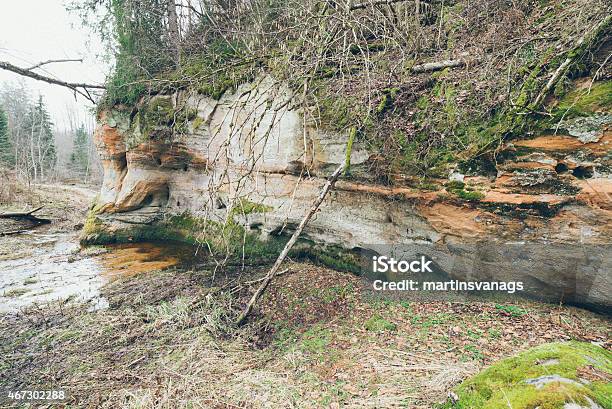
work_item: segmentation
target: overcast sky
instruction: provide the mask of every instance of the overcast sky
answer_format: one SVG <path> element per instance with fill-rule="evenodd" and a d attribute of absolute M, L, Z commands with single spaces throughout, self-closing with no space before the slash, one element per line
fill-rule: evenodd
<path fill-rule="evenodd" d="M 13 2 L 2 1 L 2 9 L 0 13 L 0 59 L 22 67 L 29 67 L 39 62 L 51 59 L 76 58 L 84 58 L 84 63 L 73 62 L 47 65 L 44 70 L 37 71 L 45 75 L 51 75 L 68 82 L 102 83 L 109 68 L 109 63 L 96 56 L 101 54 L 102 48 L 96 36 L 90 36 L 87 30 L 81 27 L 78 17 L 65 10 L 65 0 L 21 0 Z M 67 112 L 72 109 L 77 111 L 81 118 L 85 118 L 92 104 L 80 97 L 76 101 L 69 89 L 25 78 L 25 82 L 35 99 L 40 92 L 46 101 L 56 126 L 59 130 L 67 128 Z M 22 77 L 0 69 L 0 83 L 17 81 Z"/>

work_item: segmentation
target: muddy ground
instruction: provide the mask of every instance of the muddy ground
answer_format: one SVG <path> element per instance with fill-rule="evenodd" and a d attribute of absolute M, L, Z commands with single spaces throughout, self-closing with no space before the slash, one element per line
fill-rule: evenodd
<path fill-rule="evenodd" d="M 251 408 L 388 407 L 429 408 L 446 399 L 451 388 L 488 364 L 538 344 L 575 339 L 612 347 L 610 319 L 578 308 L 521 301 L 502 303 L 494 301 L 450 302 L 385 301 L 368 296 L 359 277 L 306 263 L 289 261 L 286 274 L 277 277 L 247 325 L 237 329 L 232 323 L 263 275 L 265 266 L 240 271 L 237 267 L 214 272 L 188 263 L 174 262 L 184 257 L 184 249 L 149 244 L 92 250 L 77 250 L 61 257 L 74 257 L 72 264 L 93 259 L 94 274 L 106 274 L 98 293 L 107 302 L 100 308 L 91 308 L 91 302 L 74 297 L 48 302 L 38 302 L 0 314 L 0 407 L 21 405 L 4 399 L 5 391 L 25 389 L 61 389 L 67 392 L 67 400 L 48 404 L 34 403 L 40 407 L 221 408 Z M 49 234 L 74 234 L 88 198 L 85 194 L 81 201 L 68 202 L 73 211 L 57 210 L 56 217 L 64 218 L 59 225 L 44 227 Z M 11 236 L 8 242 L 1 238 L 2 257 L 16 259 L 39 257 L 32 249 L 31 235 Z"/>

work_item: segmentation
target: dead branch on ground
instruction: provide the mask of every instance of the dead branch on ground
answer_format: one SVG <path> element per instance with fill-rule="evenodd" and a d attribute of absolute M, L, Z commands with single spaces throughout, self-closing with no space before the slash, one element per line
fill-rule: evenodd
<path fill-rule="evenodd" d="M 45 206 L 40 206 L 36 208 L 26 212 L 14 212 L 4 213 L 0 214 L 0 219 L 5 219 L 9 218 L 14 219 L 22 219 L 27 220 L 38 225 L 43 224 L 47 224 L 51 223 L 51 220 L 37 217 L 37 216 L 32 215 L 36 212 L 42 209 Z"/>

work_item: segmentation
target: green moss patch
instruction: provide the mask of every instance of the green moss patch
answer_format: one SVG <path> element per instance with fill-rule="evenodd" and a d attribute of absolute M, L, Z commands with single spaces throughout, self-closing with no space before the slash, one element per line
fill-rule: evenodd
<path fill-rule="evenodd" d="M 472 409 L 489 409 L 500 408 L 526 409 L 539 407 L 541 409 L 562 409 L 566 403 L 573 402 L 589 407 L 589 399 L 607 409 L 612 408 L 612 383 L 596 378 L 585 380 L 580 377 L 583 370 L 599 371 L 608 375 L 608 379 L 612 372 L 612 353 L 596 345 L 578 342 L 544 344 L 511 358 L 500 361 L 473 377 L 463 382 L 456 390 L 459 400 L 454 403 L 448 402 L 443 408 Z"/>
<path fill-rule="evenodd" d="M 485 196 L 483 192 L 476 191 L 469 187 L 466 187 L 465 183 L 458 181 L 451 181 L 446 184 L 445 188 L 448 192 L 454 194 L 459 198 L 466 201 L 476 202 L 482 200 Z"/>
<path fill-rule="evenodd" d="M 366 321 L 365 325 L 365 329 L 369 331 L 376 332 L 394 331 L 397 329 L 397 325 L 383 318 L 379 315 L 375 315 Z"/>
<path fill-rule="evenodd" d="M 583 116 L 588 116 L 600 111 L 608 112 L 612 111 L 612 81 L 611 80 L 594 83 L 590 89 L 577 89 L 566 94 L 559 102 L 554 112 L 555 117 L 559 119 L 563 117 L 566 119 Z"/>
<path fill-rule="evenodd" d="M 227 255 L 231 258 L 246 258 L 255 263 L 259 261 L 272 260 L 277 257 L 285 242 L 285 237 L 274 237 L 264 242 L 254 234 L 248 232 L 231 218 L 227 223 L 220 223 L 193 216 L 188 212 L 177 215 L 171 215 L 149 225 L 136 225 L 130 229 L 125 228 L 112 230 L 98 217 L 96 208 L 92 208 L 88 216 L 81 237 L 81 245 L 93 245 L 138 242 L 175 241 L 201 245 L 213 254 Z"/>
<path fill-rule="evenodd" d="M 238 202 L 232 209 L 231 214 L 232 216 L 237 215 L 247 215 L 255 213 L 265 213 L 274 210 L 274 208 L 270 206 L 265 205 L 261 203 L 256 203 L 242 198 L 238 200 Z"/>
<path fill-rule="evenodd" d="M 175 106 L 171 95 L 158 95 L 142 102 L 137 113 L 131 123 L 129 131 L 126 137 L 126 144 L 128 149 L 136 146 L 143 142 L 152 139 L 166 139 L 170 138 L 175 134 L 184 134 L 189 132 L 189 122 L 197 120 L 197 110 L 183 106 Z"/>
<path fill-rule="evenodd" d="M 350 250 L 337 246 L 330 245 L 326 246 L 317 245 L 313 242 L 302 240 L 290 252 L 290 257 L 297 259 L 304 259 L 327 267 L 339 271 L 358 273 L 362 271 L 361 261 L 358 254 Z"/>

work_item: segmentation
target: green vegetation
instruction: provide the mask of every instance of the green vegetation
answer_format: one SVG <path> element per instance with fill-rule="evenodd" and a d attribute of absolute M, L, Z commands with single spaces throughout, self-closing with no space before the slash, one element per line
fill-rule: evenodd
<path fill-rule="evenodd" d="M 475 202 L 479 201 L 485 197 L 485 196 L 482 192 L 476 191 L 469 187 L 466 187 L 465 183 L 458 181 L 449 181 L 445 186 L 446 190 L 451 193 L 464 200 L 469 201 Z"/>
<path fill-rule="evenodd" d="M 282 249 L 285 239 L 280 237 L 272 238 L 265 242 L 261 241 L 256 235 L 248 232 L 232 219 L 237 213 L 232 212 L 232 216 L 225 224 L 199 218 L 185 212 L 179 215 L 172 215 L 152 225 L 142 225 L 129 229 L 110 230 L 98 216 L 100 206 L 94 206 L 89 212 L 81 236 L 81 244 L 88 245 L 134 242 L 177 241 L 201 245 L 210 250 L 212 254 L 227 255 L 231 257 L 240 259 L 244 257 L 254 262 L 258 260 L 275 258 Z M 261 210 L 266 208 L 253 205 L 251 211 Z M 244 201 L 246 207 L 249 203 Z"/>
<path fill-rule="evenodd" d="M 326 350 L 330 342 L 331 338 L 331 333 L 329 330 L 317 325 L 315 325 L 307 330 L 301 337 L 301 349 L 307 352 L 317 355 L 321 355 L 327 352 Z"/>
<path fill-rule="evenodd" d="M 8 167 L 14 166 L 15 162 L 14 152 L 12 143 L 9 137 L 8 118 L 5 112 L 0 105 L 0 165 Z"/>
<path fill-rule="evenodd" d="M 459 190 L 454 192 L 458 197 L 464 200 L 468 201 L 472 201 L 474 202 L 479 201 L 485 197 L 485 196 L 482 192 L 474 191 Z"/>
<path fill-rule="evenodd" d="M 568 93 L 560 100 L 553 113 L 558 121 L 560 118 L 568 119 L 576 117 L 592 115 L 593 113 L 603 111 L 608 112 L 612 112 L 612 80 L 605 80 L 607 81 L 596 82 L 589 88 L 583 88 L 574 90 Z"/>
<path fill-rule="evenodd" d="M 73 139 L 73 150 L 70 157 L 70 164 L 72 169 L 81 175 L 86 175 L 89 170 L 89 138 L 83 124 L 78 128 L 76 130 Z"/>
<path fill-rule="evenodd" d="M 460 399 L 455 404 L 449 403 L 442 407 L 447 408 L 467 409 L 476 408 L 489 409 L 511 407 L 517 409 L 525 409 L 537 407 L 544 409 L 562 409 L 565 403 L 574 402 L 589 407 L 587 397 L 605 408 L 612 408 L 612 384 L 601 378 L 585 383 L 581 381 L 580 369 L 589 367 L 607 374 L 608 378 L 612 372 L 612 353 L 601 347 L 587 343 L 571 342 L 548 344 L 533 348 L 514 357 L 502 360 L 464 382 L 455 390 Z M 539 377 L 556 376 L 548 381 L 544 378 L 540 387 L 527 382 L 535 382 Z M 559 382 L 558 378 L 565 378 Z"/>
<path fill-rule="evenodd" d="M 263 213 L 268 212 L 274 210 L 274 208 L 270 206 L 265 205 L 261 203 L 256 203 L 248 200 L 244 198 L 239 198 L 236 205 L 232 208 L 231 212 L 231 217 L 236 216 L 242 215 L 244 216 L 255 213 Z"/>
<path fill-rule="evenodd" d="M 116 62 L 114 72 L 107 81 L 107 87 L 105 98 L 100 107 L 123 104 L 128 105 L 134 105 L 148 91 L 147 84 L 154 76 L 174 66 L 169 48 L 168 37 L 163 34 L 165 30 L 164 14 L 157 11 L 166 9 L 166 4 L 164 0 L 148 0 L 144 2 L 136 2 L 132 0 L 115 0 L 104 5 L 108 20 L 113 22 L 112 37 L 107 33 L 108 27 L 101 25 L 99 29 L 103 39 L 113 38 L 117 51 L 115 56 Z M 99 7 L 97 2 L 86 2 L 80 7 L 91 13 Z"/>
<path fill-rule="evenodd" d="M 189 131 L 188 122 L 195 120 L 198 112 L 194 109 L 183 107 L 175 107 L 171 96 L 167 95 L 158 95 L 153 97 L 144 99 L 138 106 L 138 111 L 131 123 L 130 131 L 127 134 L 126 142 L 128 149 L 138 145 L 143 142 L 152 139 L 170 140 L 176 134 L 183 134 Z"/>
<path fill-rule="evenodd" d="M 463 350 L 462 359 L 460 360 L 464 361 L 473 360 L 483 360 L 484 358 L 484 354 L 479 350 L 477 346 L 473 345 L 466 345 Z"/>
<path fill-rule="evenodd" d="M 519 317 L 524 315 L 528 313 L 529 312 L 525 309 L 517 306 L 509 305 L 502 305 L 496 304 L 495 307 L 496 310 L 506 313 L 514 317 Z"/>
<path fill-rule="evenodd" d="M 365 329 L 369 331 L 376 332 L 395 331 L 397 328 L 396 324 L 392 323 L 383 318 L 379 315 L 375 315 L 368 319 L 365 323 Z"/>
<path fill-rule="evenodd" d="M 351 251 L 338 246 L 328 245 L 330 246 L 321 246 L 305 240 L 301 240 L 290 252 L 290 257 L 298 259 L 306 259 L 312 262 L 323 265 L 338 271 L 358 273 L 362 272 L 362 266 L 358 255 Z"/>
<path fill-rule="evenodd" d="M 202 54 L 184 59 L 176 70 L 162 75 L 163 78 L 167 77 L 170 86 L 161 85 L 164 92 L 188 87 L 195 90 L 199 93 L 218 100 L 228 91 L 235 91 L 239 85 L 253 80 L 260 64 L 257 58 L 249 57 L 247 52 L 242 50 L 242 45 L 237 42 L 229 42 L 221 37 L 210 42 Z"/>
<path fill-rule="evenodd" d="M 499 14 L 524 16 L 515 29 L 537 32 L 538 41 L 527 41 L 519 47 L 508 37 L 490 35 L 491 15 L 464 2 L 434 4 L 422 17 L 391 22 L 376 8 L 367 7 L 349 10 L 312 3 L 255 1 L 231 11 L 203 3 L 185 33 L 177 38 L 172 25 L 173 15 L 164 0 L 118 0 L 107 3 L 89 0 L 80 9 L 90 12 L 103 10 L 114 27 L 101 33 L 116 44 L 116 67 L 108 83 L 106 98 L 100 107 L 144 103 L 136 119 L 135 140 L 188 130 L 186 123 L 196 117 L 170 106 L 148 107 L 147 99 L 154 95 L 169 95 L 178 90 L 188 90 L 217 99 L 264 74 L 269 74 L 280 83 L 289 86 L 296 95 L 303 95 L 309 118 L 316 124 L 348 136 L 346 163 L 350 164 L 351 148 L 356 136 L 374 153 L 385 159 L 375 167 L 376 176 L 389 182 L 395 174 L 413 174 L 425 178 L 446 176 L 451 164 L 461 163 L 471 172 L 490 172 L 502 141 L 540 132 L 552 125 L 552 119 L 542 115 L 546 93 L 564 94 L 575 78 L 592 75 L 601 62 L 592 50 L 597 49 L 611 23 L 596 5 L 585 13 L 569 12 L 557 21 L 554 17 L 559 13 L 543 3 L 505 3 L 499 6 Z M 436 72 L 414 72 L 412 68 L 426 61 L 442 61 L 455 54 L 454 47 L 483 43 L 496 45 L 482 52 L 487 58 L 467 62 L 465 67 L 446 68 Z M 553 119 L 569 109 L 569 117 L 610 104 L 610 84 L 593 86 L 590 95 L 574 105 L 575 91 L 570 92 L 554 111 Z M 513 62 L 509 71 L 491 70 L 501 56 Z M 461 200 L 478 201 L 483 197 L 478 192 L 456 191 Z M 559 67 L 564 71 L 549 90 L 546 84 Z M 406 41 L 406 33 L 417 33 L 418 42 Z M 571 1 L 565 8 L 580 10 L 580 4 Z M 201 119 L 194 119 L 193 128 L 201 126 Z M 435 34 L 427 26 L 439 27 Z M 568 66 L 563 65 L 568 57 L 572 60 Z M 171 130 L 159 129 L 170 124 Z M 429 44 L 425 51 L 419 44 Z M 589 31 L 595 22 L 598 29 Z"/>

